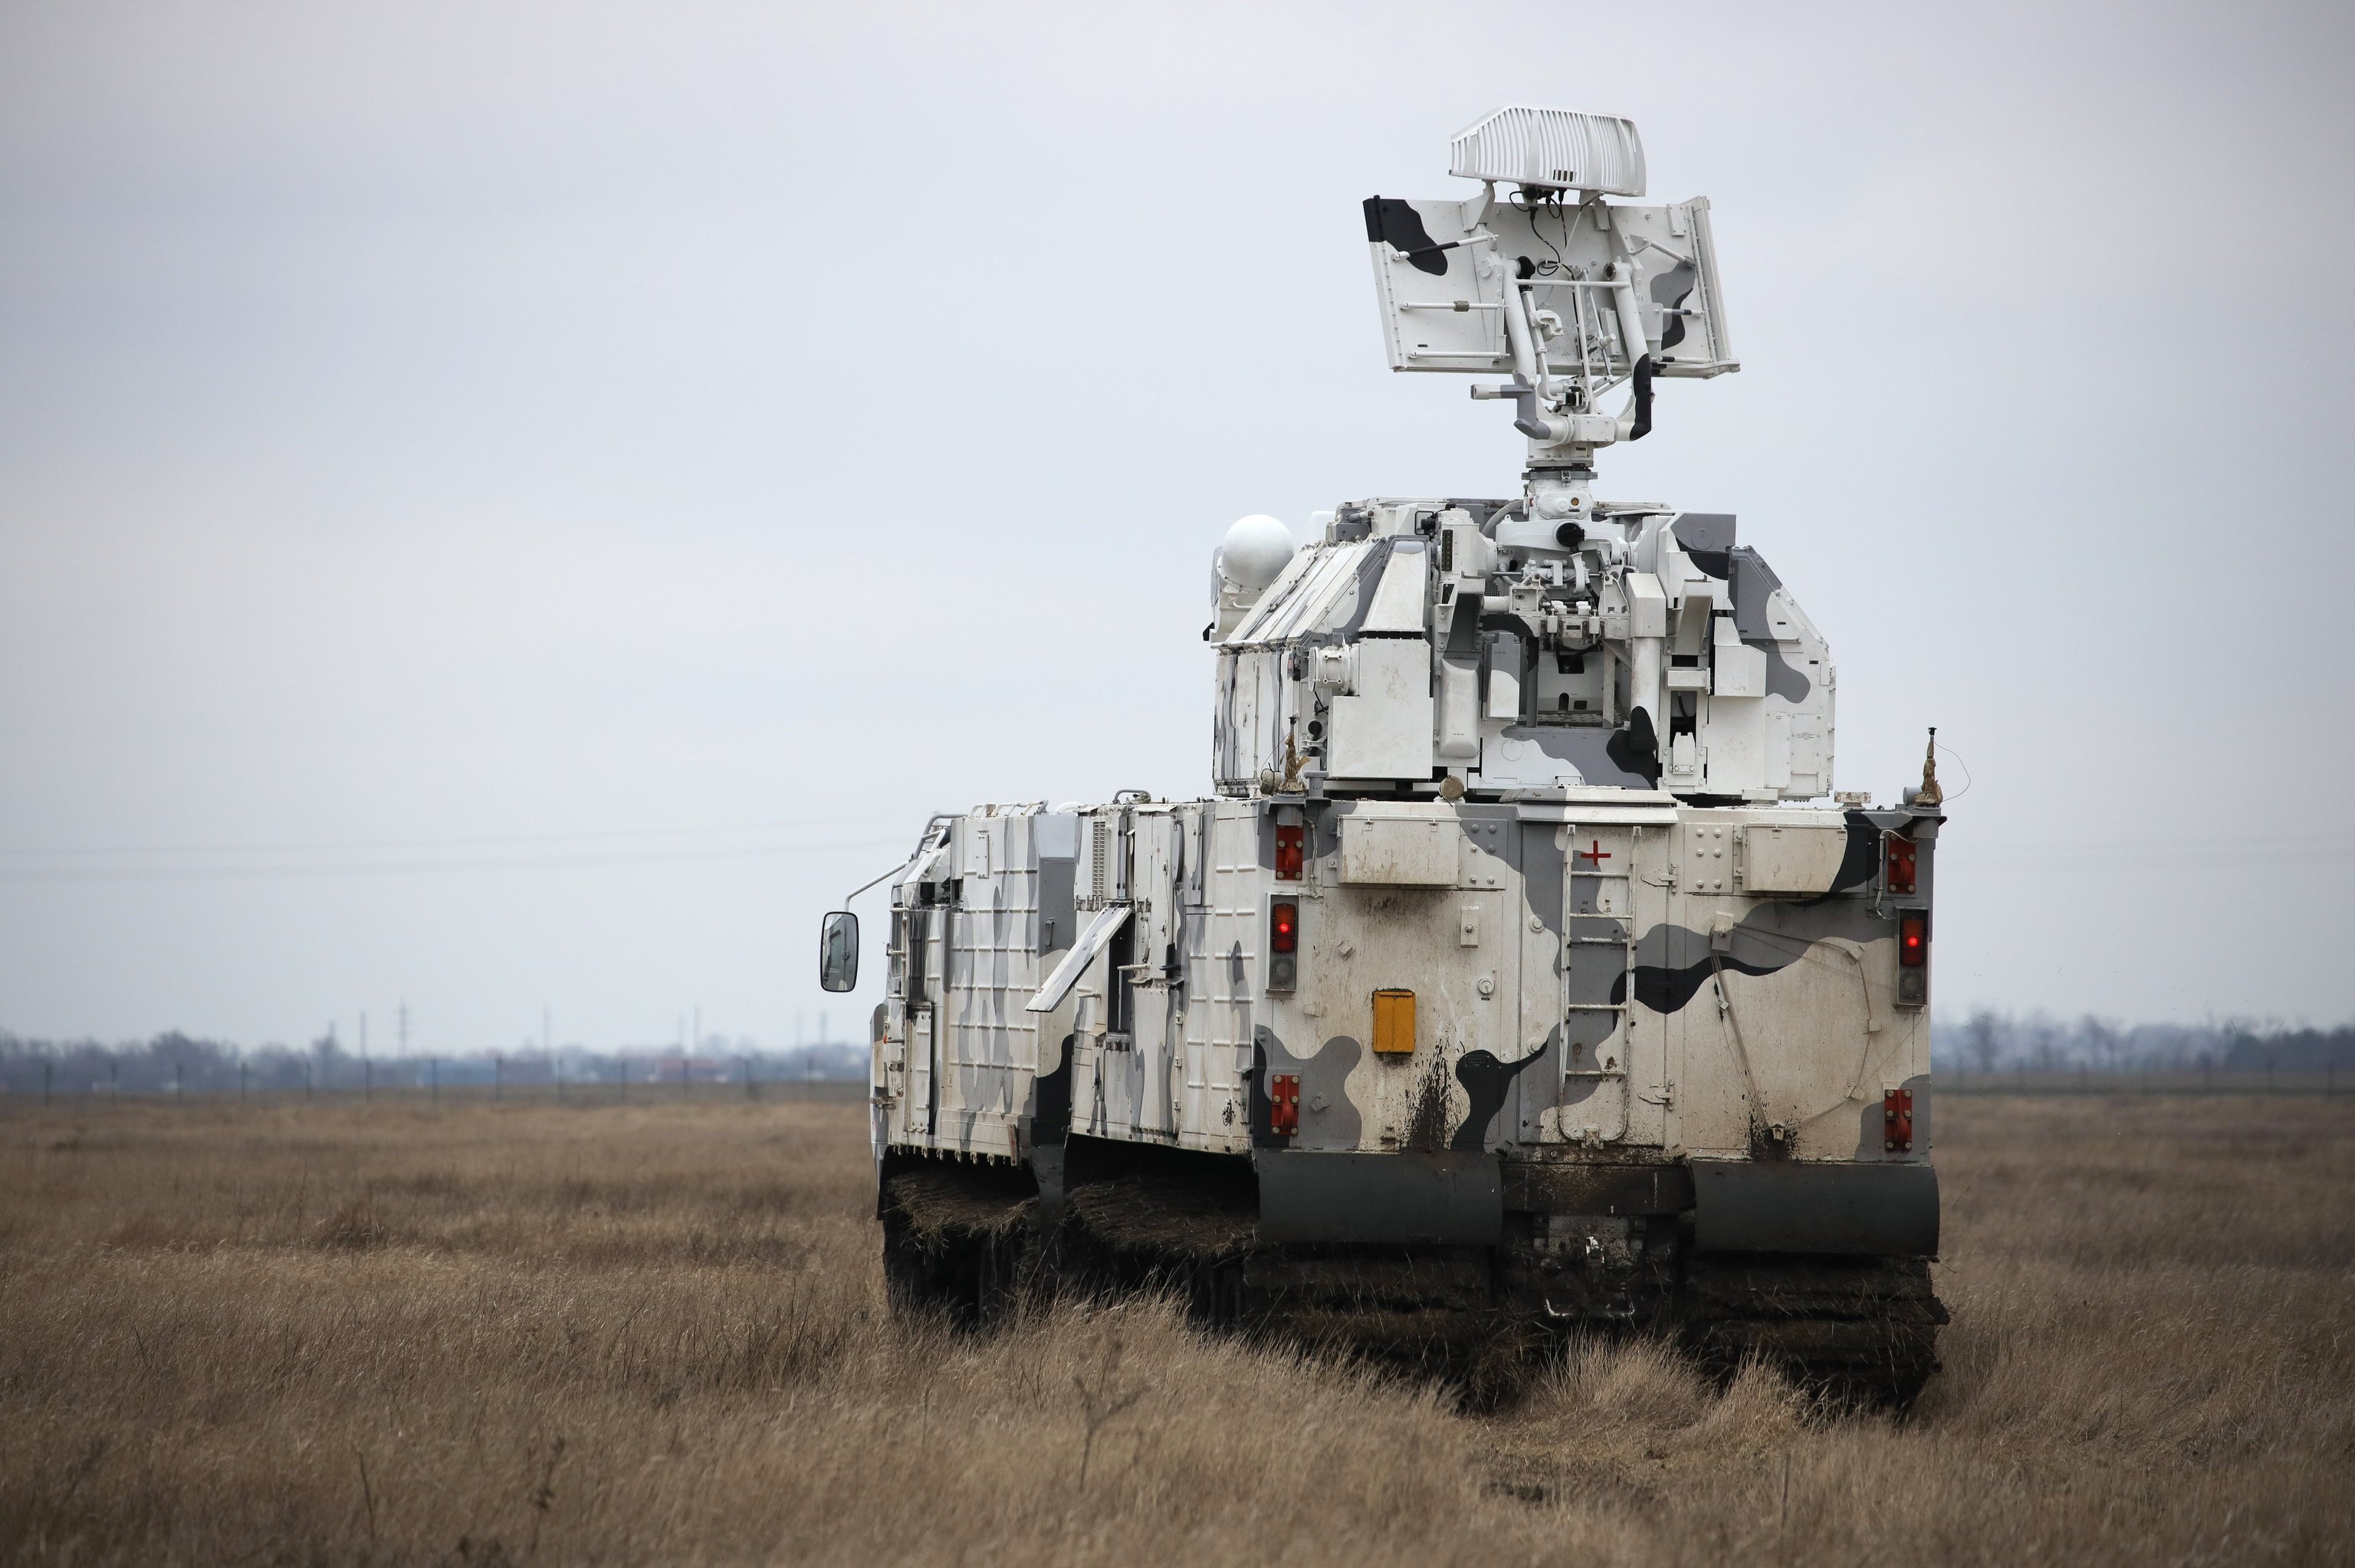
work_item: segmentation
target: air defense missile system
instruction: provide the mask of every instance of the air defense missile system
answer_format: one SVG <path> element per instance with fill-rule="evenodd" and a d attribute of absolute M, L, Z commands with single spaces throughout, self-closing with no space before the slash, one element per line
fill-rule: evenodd
<path fill-rule="evenodd" d="M 1930 1157 L 1930 916 L 1942 803 L 1933 768 L 1891 807 L 1834 792 L 1835 674 L 1828 643 L 1735 518 L 1598 491 L 1597 454 L 1651 433 L 1657 387 L 1736 371 L 1705 199 L 1650 207 L 1636 126 L 1614 117 L 1515 106 L 1455 137 L 1451 173 L 1478 183 L 1468 197 L 1364 202 L 1364 224 L 1391 369 L 1477 376 L 1528 444 L 1519 489 L 1500 496 L 1363 497 L 1318 514 L 1305 546 L 1267 517 L 1237 523 L 1215 555 L 1211 796 L 988 807 L 935 818 L 890 882 L 887 993 L 873 1021 L 872 1124 L 886 1274 L 896 1299 L 981 1320 L 1039 1285 L 1176 1289 L 1207 1319 L 1456 1367 L 1562 1332 L 1661 1331 L 1722 1368 L 1762 1355 L 1845 1397 L 1904 1402 L 1935 1368 L 1938 1190 Z M 822 934 L 823 983 L 855 983 L 858 925 L 845 905 Z"/>

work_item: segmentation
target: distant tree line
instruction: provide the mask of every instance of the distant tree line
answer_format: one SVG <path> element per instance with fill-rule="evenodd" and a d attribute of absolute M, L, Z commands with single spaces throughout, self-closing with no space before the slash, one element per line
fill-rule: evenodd
<path fill-rule="evenodd" d="M 2023 1016 L 1981 1009 L 1958 1021 L 1934 1020 L 1933 1030 L 1934 1069 L 1948 1071 L 2196 1071 L 2316 1073 L 2355 1068 L 2355 1023 L 2324 1028 L 2239 1020 L 2187 1024 L 2163 1023 L 2125 1024 L 2088 1014 L 2070 1022 L 2036 1012 Z"/>
<path fill-rule="evenodd" d="M 301 1048 L 274 1044 L 248 1048 L 172 1031 L 133 1044 L 27 1039 L 0 1031 L 0 1094 L 265 1092 L 441 1086 L 665 1085 L 803 1080 L 860 1081 L 869 1070 L 868 1047 L 838 1041 L 770 1051 L 751 1041 L 710 1036 L 691 1051 L 666 1044 L 599 1052 L 575 1045 L 504 1053 L 470 1051 L 445 1055 L 363 1056 L 329 1033 Z M 2355 1024 L 2319 1028 L 2244 1021 L 2128 1025 L 2090 1015 L 2065 1021 L 2040 1012 L 2020 1015 L 1981 1009 L 1959 1020 L 1936 1020 L 1933 1028 L 1934 1067 L 1942 1071 L 2195 1071 L 2318 1073 L 2337 1069 L 2355 1074 Z"/>
<path fill-rule="evenodd" d="M 579 1046 L 395 1056 L 363 1055 L 348 1049 L 330 1033 L 303 1048 L 275 1044 L 249 1048 L 172 1031 L 133 1044 L 27 1039 L 0 1031 L 0 1093 L 28 1094 L 272 1092 L 427 1086 L 689 1084 L 735 1081 L 864 1080 L 870 1067 L 868 1046 L 838 1042 L 766 1051 L 751 1041 L 711 1036 L 687 1052 L 673 1044 L 597 1052 Z"/>

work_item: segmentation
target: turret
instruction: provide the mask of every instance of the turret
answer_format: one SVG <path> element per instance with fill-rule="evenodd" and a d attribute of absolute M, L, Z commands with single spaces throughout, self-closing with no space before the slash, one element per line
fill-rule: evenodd
<path fill-rule="evenodd" d="M 1816 798 L 1831 790 L 1835 681 L 1827 645 L 1758 552 L 1738 543 L 1734 517 L 1595 497 L 1595 449 L 1650 433 L 1655 377 L 1710 377 L 1739 368 L 1727 344 L 1706 200 L 1645 207 L 1604 199 L 1644 192 L 1643 152 L 1631 122 L 1563 111 L 1508 108 L 1456 136 L 1452 172 L 1484 182 L 1473 201 L 1367 200 L 1366 219 L 1392 369 L 1510 374 L 1472 395 L 1508 403 L 1529 446 L 1521 495 L 1508 500 L 1379 499 L 1349 503 L 1318 518 L 1321 536 L 1285 559 L 1258 517 L 1241 522 L 1221 547 L 1212 640 L 1218 653 L 1214 772 L 1220 792 L 1487 795 L 1611 786 L 1732 802 Z M 1625 386 L 1626 405 L 1611 414 L 1602 399 Z"/>

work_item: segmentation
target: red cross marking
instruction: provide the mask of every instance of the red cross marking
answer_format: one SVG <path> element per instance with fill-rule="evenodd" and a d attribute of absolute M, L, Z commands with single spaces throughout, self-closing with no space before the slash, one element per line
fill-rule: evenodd
<path fill-rule="evenodd" d="M 1601 860 L 1614 857 L 1609 852 L 1600 852 L 1599 839 L 1591 840 L 1591 850 L 1584 852 L 1575 852 L 1575 858 L 1586 859 L 1593 863 L 1599 872 Z"/>

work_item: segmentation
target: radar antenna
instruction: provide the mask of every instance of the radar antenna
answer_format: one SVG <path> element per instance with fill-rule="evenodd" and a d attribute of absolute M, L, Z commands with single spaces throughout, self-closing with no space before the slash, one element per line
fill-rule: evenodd
<path fill-rule="evenodd" d="M 1707 378 L 1740 368 L 1730 346 L 1705 197 L 1657 207 L 1611 203 L 1606 196 L 1642 197 L 1646 184 L 1644 154 L 1634 122 L 1621 117 L 1514 105 L 1495 111 L 1452 138 L 1451 174 L 1482 182 L 1481 196 L 1466 200 L 1369 197 L 1363 206 L 1391 369 L 1509 376 L 1509 382 L 1471 387 L 1473 397 L 1510 402 L 1516 429 L 1528 439 L 1529 521 L 1591 516 L 1593 450 L 1650 433 L 1656 377 Z M 1615 414 L 1603 400 L 1624 387 L 1628 396 Z"/>

